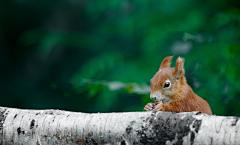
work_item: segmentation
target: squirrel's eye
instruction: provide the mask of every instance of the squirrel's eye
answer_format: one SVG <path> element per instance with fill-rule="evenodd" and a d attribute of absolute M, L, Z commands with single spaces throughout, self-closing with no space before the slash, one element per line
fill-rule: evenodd
<path fill-rule="evenodd" d="M 171 82 L 170 81 L 166 81 L 163 88 L 170 88 L 171 84 Z"/>

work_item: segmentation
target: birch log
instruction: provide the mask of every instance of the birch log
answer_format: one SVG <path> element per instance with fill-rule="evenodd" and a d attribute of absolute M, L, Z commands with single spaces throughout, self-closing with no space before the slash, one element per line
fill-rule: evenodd
<path fill-rule="evenodd" d="M 114 113 L 96 113 L 92 114 L 84 113 L 79 113 L 56 110 L 25 110 L 2 107 L 0 107 L 0 143 L 4 145 L 5 144 L 41 145 L 50 144 L 117 144 L 115 143 L 124 144 L 240 144 L 240 124 L 237 117 L 225 117 L 205 114 L 198 112 L 192 112 L 178 113 L 154 111 L 144 112 Z"/>

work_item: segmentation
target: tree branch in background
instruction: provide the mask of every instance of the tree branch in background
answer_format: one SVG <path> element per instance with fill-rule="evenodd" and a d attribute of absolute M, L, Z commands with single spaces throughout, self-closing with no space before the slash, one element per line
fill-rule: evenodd
<path fill-rule="evenodd" d="M 113 91 L 124 90 L 128 93 L 132 93 L 144 95 L 147 94 L 149 94 L 151 90 L 151 88 L 150 86 L 146 84 L 142 84 L 132 83 L 126 83 L 115 81 L 110 81 L 98 80 L 86 79 L 82 78 L 81 80 L 77 81 L 72 81 L 71 83 L 78 88 L 79 86 L 84 85 L 100 86 L 104 86 L 108 87 L 109 90 Z"/>

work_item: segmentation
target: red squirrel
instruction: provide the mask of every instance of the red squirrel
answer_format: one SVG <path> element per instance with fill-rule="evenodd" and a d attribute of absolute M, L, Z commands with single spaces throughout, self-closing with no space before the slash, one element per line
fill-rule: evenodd
<path fill-rule="evenodd" d="M 200 112 L 204 113 L 213 114 L 212 113 L 211 109 L 208 103 L 203 99 L 194 93 L 192 89 L 187 83 L 186 79 L 184 75 L 185 74 L 184 65 L 184 59 L 180 57 L 179 56 L 177 60 L 175 69 L 170 67 L 173 56 L 169 56 L 164 59 L 161 64 L 159 70 L 150 81 L 151 87 L 151 91 L 150 98 L 154 100 L 156 102 L 154 103 L 149 103 L 145 106 L 144 110 L 148 111 L 153 110 L 163 111 L 176 112 L 176 113 L 183 112 L 200 111 Z"/>

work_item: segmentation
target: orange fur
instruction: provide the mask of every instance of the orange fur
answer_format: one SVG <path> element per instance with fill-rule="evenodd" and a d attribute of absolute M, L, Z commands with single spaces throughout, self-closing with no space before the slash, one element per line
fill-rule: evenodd
<path fill-rule="evenodd" d="M 162 62 L 160 66 L 159 70 L 167 67 L 170 67 L 172 58 L 174 57 L 172 56 L 168 56 L 170 57 L 166 57 Z"/>
<path fill-rule="evenodd" d="M 185 74 L 184 65 L 184 59 L 180 57 L 177 60 L 175 69 L 170 67 L 172 56 L 168 57 L 166 57 L 161 64 L 159 71 L 158 71 L 150 81 L 151 85 L 151 94 L 157 93 L 161 90 L 161 94 L 165 97 L 169 97 L 171 101 L 169 104 L 159 103 L 155 108 L 151 108 L 154 110 L 164 111 L 179 112 L 184 112 L 199 111 L 203 113 L 213 114 L 212 113 L 211 108 L 207 102 L 193 92 L 192 89 L 187 83 L 186 79 L 184 75 Z M 168 88 L 163 88 L 164 84 L 167 79 L 171 82 L 171 86 Z M 150 104 L 147 104 L 144 109 L 148 111 L 149 110 L 151 110 L 149 106 L 148 105 Z"/>

